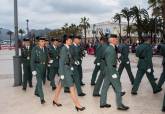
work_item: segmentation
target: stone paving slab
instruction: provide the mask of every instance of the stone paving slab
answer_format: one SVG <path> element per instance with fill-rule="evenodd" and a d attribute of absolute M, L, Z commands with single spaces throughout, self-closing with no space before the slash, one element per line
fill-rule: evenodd
<path fill-rule="evenodd" d="M 13 87 L 13 80 L 12 75 L 5 75 L 1 74 L 0 77 L 0 99 L 1 97 L 0 104 L 0 114 L 79 114 L 133 114 L 163 114 L 161 111 L 163 96 L 164 96 L 164 92 L 162 91 L 161 93 L 154 95 L 152 91 L 151 87 L 146 77 L 143 79 L 139 89 L 138 94 L 137 96 L 133 96 L 130 94 L 132 86 L 131 85 L 129 79 L 125 70 L 124 71 L 121 78 L 123 90 L 127 92 L 123 99 L 124 104 L 130 106 L 130 110 L 125 112 L 119 111 L 116 109 L 115 96 L 113 89 L 110 86 L 108 93 L 108 101 L 112 106 L 111 108 L 107 109 L 100 109 L 99 107 L 99 103 L 100 99 L 92 97 L 93 87 L 90 86 L 90 81 L 94 65 L 93 66 L 94 57 L 89 55 L 83 60 L 84 81 L 87 85 L 83 87 L 83 91 L 88 95 L 84 97 L 79 97 L 79 99 L 82 105 L 86 107 L 86 110 L 82 112 L 76 112 L 76 111 L 72 102 L 70 98 L 69 94 L 61 93 L 60 101 L 63 105 L 63 107 L 57 107 L 52 105 L 52 101 L 54 94 L 50 87 L 49 83 L 48 81 L 44 87 L 44 91 L 46 103 L 45 105 L 41 105 L 40 102 L 39 98 L 35 97 L 34 94 L 34 86 L 32 89 L 28 88 L 26 92 L 22 91 L 22 87 Z M 162 70 L 161 64 L 162 58 L 160 57 L 154 57 L 153 59 L 155 72 L 155 76 L 159 78 Z M 133 55 L 131 55 L 131 62 L 133 73 L 135 76 L 137 69 L 136 67 L 137 63 L 137 58 Z M 33 80 L 33 85 L 35 85 L 36 81 L 35 77 Z M 12 74 L 12 71 L 9 70 L 9 74 Z M 1 62 L 0 68 L 1 68 L 3 64 Z M 58 80 L 57 78 L 56 81 Z"/>

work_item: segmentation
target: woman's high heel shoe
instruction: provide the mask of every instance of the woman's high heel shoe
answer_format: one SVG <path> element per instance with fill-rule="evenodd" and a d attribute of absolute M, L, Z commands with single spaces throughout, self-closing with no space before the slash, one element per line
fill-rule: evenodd
<path fill-rule="evenodd" d="M 80 108 L 75 106 L 75 108 L 77 111 L 81 111 L 85 110 L 85 107 Z"/>
<path fill-rule="evenodd" d="M 59 104 L 54 101 L 53 100 L 53 105 L 57 105 L 55 106 L 60 107 L 63 105 L 61 104 Z"/>

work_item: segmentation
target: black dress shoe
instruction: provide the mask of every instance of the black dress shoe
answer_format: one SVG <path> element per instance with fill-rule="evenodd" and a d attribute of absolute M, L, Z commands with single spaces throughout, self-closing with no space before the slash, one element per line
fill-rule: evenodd
<path fill-rule="evenodd" d="M 30 88 L 33 88 L 33 85 L 29 85 Z"/>
<path fill-rule="evenodd" d="M 137 95 L 137 92 L 131 92 L 132 95 Z"/>
<path fill-rule="evenodd" d="M 91 86 L 97 85 L 95 83 L 91 83 Z"/>
<path fill-rule="evenodd" d="M 110 104 L 106 104 L 104 105 L 100 105 L 100 108 L 110 108 L 112 106 Z"/>
<path fill-rule="evenodd" d="M 82 93 L 77 96 L 85 96 L 87 94 L 84 93 Z"/>
<path fill-rule="evenodd" d="M 124 96 L 126 93 L 127 92 L 121 92 L 121 96 Z"/>
<path fill-rule="evenodd" d="M 53 105 L 57 105 L 55 106 L 60 107 L 63 105 L 61 104 L 59 104 L 54 101 L 53 100 Z"/>
<path fill-rule="evenodd" d="M 163 106 L 162 111 L 163 112 L 165 112 L 165 106 Z"/>
<path fill-rule="evenodd" d="M 93 94 L 94 97 L 100 97 L 100 95 L 98 94 Z"/>
<path fill-rule="evenodd" d="M 75 106 L 75 109 L 78 111 L 76 112 L 81 111 L 85 110 L 85 107 L 79 108 Z"/>
<path fill-rule="evenodd" d="M 85 86 L 85 84 L 83 83 L 81 83 L 81 86 Z"/>
<path fill-rule="evenodd" d="M 45 100 L 43 100 L 45 99 L 41 100 L 41 104 L 45 104 Z"/>
<path fill-rule="evenodd" d="M 128 110 L 130 108 L 128 106 L 122 105 L 117 108 L 119 110 Z"/>
<path fill-rule="evenodd" d="M 54 91 L 56 89 L 56 85 L 55 87 L 52 87 L 52 91 Z"/>
<path fill-rule="evenodd" d="M 26 91 L 26 88 L 22 88 L 23 91 Z"/>
<path fill-rule="evenodd" d="M 162 88 L 160 88 L 152 93 L 156 94 L 162 91 Z"/>
<path fill-rule="evenodd" d="M 158 78 L 154 78 L 154 79 L 156 82 Z"/>
<path fill-rule="evenodd" d="M 35 96 L 40 97 L 39 94 L 35 93 Z"/>

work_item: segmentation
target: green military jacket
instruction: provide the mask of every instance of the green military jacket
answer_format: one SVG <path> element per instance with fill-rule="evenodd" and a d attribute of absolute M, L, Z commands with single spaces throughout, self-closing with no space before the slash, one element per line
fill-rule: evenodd
<path fill-rule="evenodd" d="M 29 48 L 24 46 L 24 47 L 21 48 L 21 52 L 22 62 L 24 64 L 30 64 L 31 55 L 32 47 L 33 46 L 29 46 Z"/>
<path fill-rule="evenodd" d="M 139 45 L 136 50 L 136 56 L 139 57 L 138 65 L 137 65 L 139 69 L 147 70 L 148 69 L 153 67 L 152 60 L 152 46 L 150 44 L 144 43 L 140 45 Z"/>
<path fill-rule="evenodd" d="M 39 65 L 45 65 L 45 68 L 48 62 L 48 52 L 47 48 L 44 48 L 44 52 L 39 46 L 35 46 L 32 50 L 31 57 L 31 67 L 32 71 L 36 71 L 37 69 L 36 68 L 41 66 Z"/>
<path fill-rule="evenodd" d="M 160 44 L 161 48 L 160 49 L 160 53 L 163 57 L 162 65 L 165 65 L 165 44 Z"/>
<path fill-rule="evenodd" d="M 52 62 L 54 63 L 50 63 L 51 67 L 59 67 L 59 48 L 58 47 L 54 47 L 52 44 L 49 48 L 49 59 L 54 61 Z"/>
<path fill-rule="evenodd" d="M 81 55 L 80 48 L 77 44 L 77 46 L 74 44 L 73 43 L 70 47 L 70 52 L 72 56 L 74 61 L 79 61 L 80 63 L 81 59 Z"/>
<path fill-rule="evenodd" d="M 122 44 L 120 48 L 121 57 L 120 55 L 119 59 L 122 61 L 120 62 L 125 62 L 129 61 L 129 46 L 126 44 Z"/>
<path fill-rule="evenodd" d="M 115 49 L 112 45 L 110 45 L 106 48 L 104 56 L 106 64 L 106 69 L 105 70 L 107 75 L 113 76 L 111 75 L 116 74 L 117 74 L 116 66 L 117 64 L 117 57 Z"/>
<path fill-rule="evenodd" d="M 96 53 L 95 54 L 96 58 L 94 62 L 94 64 L 100 63 L 101 61 L 100 60 L 101 56 L 101 52 L 102 46 L 103 45 L 99 44 L 96 49 Z"/>
<path fill-rule="evenodd" d="M 71 68 L 73 64 L 73 60 L 71 58 L 71 54 L 68 48 L 64 45 L 61 49 L 60 53 L 59 66 L 59 73 L 60 77 L 62 75 L 64 75 L 65 79 L 67 76 L 71 76 L 73 72 L 71 69 Z"/>

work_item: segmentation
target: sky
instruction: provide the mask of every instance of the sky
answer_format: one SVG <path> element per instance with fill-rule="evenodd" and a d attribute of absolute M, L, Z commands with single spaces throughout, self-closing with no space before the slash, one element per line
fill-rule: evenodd
<path fill-rule="evenodd" d="M 147 0 L 18 0 L 18 13 L 19 17 L 18 18 L 19 24 L 19 28 L 26 30 L 26 19 L 29 19 L 29 28 L 32 29 L 42 29 L 47 28 L 54 29 L 62 27 L 65 23 L 69 23 L 70 24 L 72 23 L 79 24 L 81 16 L 82 17 L 87 17 L 90 19 L 89 21 L 91 24 L 101 22 L 108 21 L 112 21 L 112 17 L 116 14 L 114 13 L 119 13 L 124 7 L 128 7 L 129 8 L 135 5 L 136 5 L 141 8 L 148 8 L 148 5 Z M 0 0 L 0 28 L 5 28 L 13 30 L 14 28 L 14 0 Z"/>

